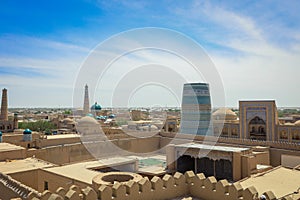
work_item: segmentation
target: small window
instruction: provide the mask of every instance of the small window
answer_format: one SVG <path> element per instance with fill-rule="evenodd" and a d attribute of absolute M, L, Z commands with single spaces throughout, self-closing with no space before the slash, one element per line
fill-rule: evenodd
<path fill-rule="evenodd" d="M 48 190 L 48 182 L 46 180 L 44 183 L 44 190 Z"/>

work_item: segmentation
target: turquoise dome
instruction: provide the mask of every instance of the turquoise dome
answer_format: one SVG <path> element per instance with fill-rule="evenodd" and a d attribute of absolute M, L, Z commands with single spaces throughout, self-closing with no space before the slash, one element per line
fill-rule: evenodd
<path fill-rule="evenodd" d="M 94 110 L 98 111 L 102 109 L 102 108 L 98 103 L 97 105 L 97 101 L 91 108 L 91 110 L 92 110 L 96 111 Z"/>
<path fill-rule="evenodd" d="M 94 115 L 91 113 L 89 113 L 85 116 L 88 116 L 94 118 Z"/>
<path fill-rule="evenodd" d="M 2 132 L 0 130 L 0 136 L 2 136 Z"/>
<path fill-rule="evenodd" d="M 24 134 L 32 134 L 32 131 L 29 129 L 25 129 L 23 133 Z"/>
<path fill-rule="evenodd" d="M 96 120 L 106 120 L 107 118 L 107 116 L 101 116 L 103 115 L 95 117 L 98 119 Z"/>
<path fill-rule="evenodd" d="M 111 114 L 107 117 L 111 119 L 115 118 L 115 114 Z"/>

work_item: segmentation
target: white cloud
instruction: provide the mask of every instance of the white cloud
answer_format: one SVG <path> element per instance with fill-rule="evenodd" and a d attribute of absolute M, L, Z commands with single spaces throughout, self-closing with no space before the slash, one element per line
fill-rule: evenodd
<path fill-rule="evenodd" d="M 267 29 L 259 20 L 259 15 L 255 18 L 240 14 L 234 11 L 225 9 L 217 5 L 212 4 L 209 2 L 201 2 L 195 1 L 189 13 L 183 10 L 185 9 L 177 8 L 177 15 L 181 16 L 181 21 L 183 25 L 185 20 L 189 23 L 199 24 L 207 22 L 211 23 L 210 30 L 195 29 L 202 40 L 209 40 L 212 44 L 216 44 L 227 48 L 224 49 L 209 47 L 207 51 L 216 65 L 224 81 L 227 99 L 227 105 L 237 106 L 238 100 L 243 99 L 274 99 L 278 101 L 278 105 L 293 106 L 299 106 L 300 94 L 295 92 L 300 82 L 296 74 L 300 74 L 300 70 L 299 66 L 300 60 L 300 48 L 299 31 L 289 28 L 283 29 L 282 24 L 279 25 L 281 29 L 277 28 Z M 273 41 L 273 36 L 277 32 L 282 35 L 282 31 L 287 31 L 285 36 L 291 39 L 285 38 L 286 42 Z M 276 21 L 268 23 L 272 28 L 277 26 Z M 214 32 L 215 29 L 219 30 Z"/>
<path fill-rule="evenodd" d="M 190 3 L 184 3 L 184 6 L 170 3 L 166 12 L 160 14 L 147 10 L 147 14 L 157 15 L 159 24 L 175 27 L 199 41 L 206 42 L 207 51 L 215 63 L 224 81 L 227 95 L 227 105 L 236 105 L 239 99 L 273 98 L 277 100 L 279 105 L 299 105 L 300 93 L 296 92 L 300 83 L 296 75 L 300 73 L 299 65 L 300 61 L 300 37 L 299 30 L 271 20 L 266 28 L 266 21 L 261 22 L 261 16 L 251 16 L 233 9 L 229 10 L 219 4 L 213 4 L 208 1 L 194 1 Z M 6 49 L 1 52 L 0 59 L 1 66 L 10 67 L 21 67 L 33 69 L 49 75 L 49 78 L 41 77 L 31 78 L 12 76 L 0 76 L 0 84 L 15 86 L 16 91 L 23 93 L 27 86 L 33 88 L 48 88 L 50 92 L 41 91 L 42 96 L 36 96 L 36 104 L 44 98 L 50 99 L 55 93 L 55 89 L 64 88 L 56 92 L 68 90 L 65 95 L 69 95 L 80 66 L 89 52 L 89 48 L 66 42 L 16 35 L 7 35 L 0 38 L 0 47 L 6 47 L 13 53 L 8 56 Z M 134 65 L 140 62 L 146 62 L 155 61 L 180 68 L 184 64 L 163 54 L 157 55 L 150 52 L 141 52 L 137 54 L 131 55 L 130 59 L 124 57 L 121 61 L 127 65 Z M 118 4 L 131 10 L 130 16 L 136 13 L 131 11 L 135 9 L 139 13 L 148 6 L 147 2 L 140 2 L 122 1 Z M 115 52 L 101 52 L 102 54 L 113 55 L 123 51 L 129 45 L 140 46 L 131 40 L 127 41 L 122 40 L 110 47 L 119 51 Z M 98 5 L 107 10 L 111 9 L 112 4 L 106 1 L 97 1 Z M 113 79 L 115 75 L 123 71 L 109 71 L 108 82 Z M 85 40 L 87 35 L 74 33 L 78 40 Z M 62 95 L 60 99 L 67 104 L 70 98 Z M 283 39 L 275 42 L 274 37 L 278 40 Z M 93 31 L 100 30 L 94 28 Z M 274 36 L 279 35 L 279 39 Z M 14 105 L 19 105 L 17 101 Z"/>

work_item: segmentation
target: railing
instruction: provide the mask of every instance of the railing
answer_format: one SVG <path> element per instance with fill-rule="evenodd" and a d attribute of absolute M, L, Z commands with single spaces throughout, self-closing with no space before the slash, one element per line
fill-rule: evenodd
<path fill-rule="evenodd" d="M 255 146 L 259 145 L 282 149 L 296 150 L 300 150 L 300 146 L 299 143 L 294 142 L 282 141 L 269 141 L 263 140 L 247 139 L 231 137 L 226 137 L 218 136 L 220 137 L 212 136 L 204 136 L 198 135 L 191 137 L 193 136 L 188 134 L 174 133 L 164 132 L 160 132 L 159 136 L 174 138 L 174 137 L 182 139 L 192 139 L 197 142 L 198 141 L 204 141 L 202 140 L 209 141 L 216 141 L 216 140 L 220 143 L 225 143 L 243 145 Z"/>

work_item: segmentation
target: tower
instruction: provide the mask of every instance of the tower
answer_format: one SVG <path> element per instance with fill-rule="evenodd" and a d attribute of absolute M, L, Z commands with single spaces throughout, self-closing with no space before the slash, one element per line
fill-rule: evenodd
<path fill-rule="evenodd" d="M 90 112 L 89 99 L 88 89 L 88 85 L 86 83 L 85 87 L 84 100 L 83 110 L 83 114 L 88 114 Z"/>
<path fill-rule="evenodd" d="M 180 133 L 199 135 L 211 135 L 212 133 L 210 122 L 211 116 L 211 104 L 209 88 L 209 84 L 205 83 L 187 83 L 189 84 L 184 84 L 182 102 L 182 109 L 181 118 Z"/>
<path fill-rule="evenodd" d="M 13 127 L 14 129 L 18 129 L 18 114 L 16 113 L 14 114 L 13 123 Z"/>
<path fill-rule="evenodd" d="M 1 111 L 0 120 L 7 121 L 8 121 L 8 106 L 7 93 L 7 89 L 4 88 L 2 91 L 2 98 L 1 107 Z"/>
<path fill-rule="evenodd" d="M 28 141 L 26 142 L 31 141 L 32 141 L 32 131 L 29 129 L 25 129 L 23 133 L 23 141 Z"/>

